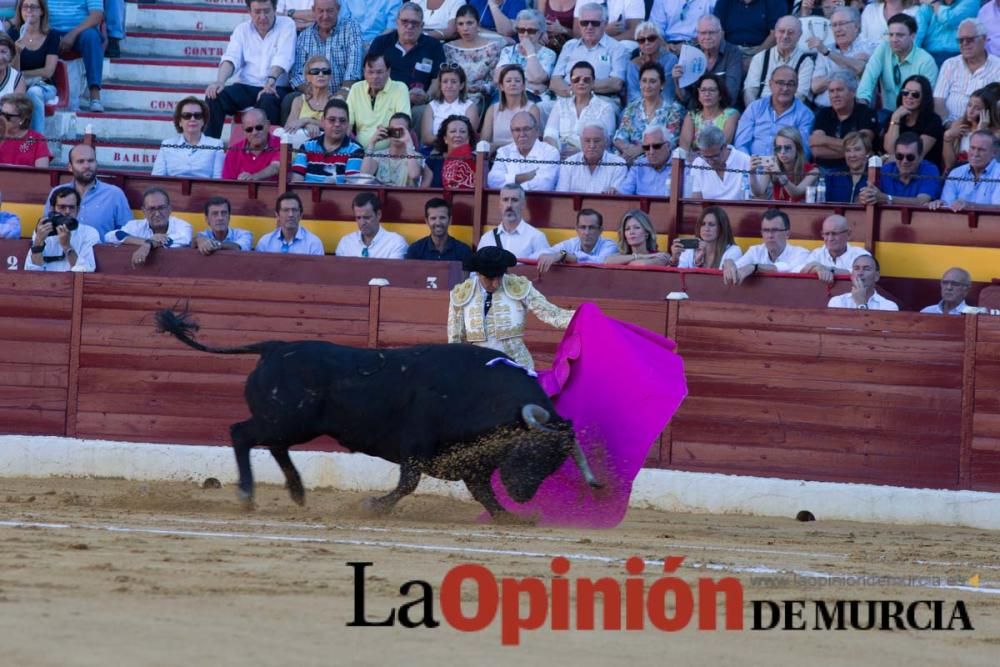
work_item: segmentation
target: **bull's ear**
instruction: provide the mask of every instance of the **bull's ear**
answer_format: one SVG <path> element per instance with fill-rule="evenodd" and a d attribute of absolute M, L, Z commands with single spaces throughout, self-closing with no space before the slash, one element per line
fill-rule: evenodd
<path fill-rule="evenodd" d="M 534 496 L 542 482 L 554 471 L 565 457 L 554 457 L 554 448 L 543 442 L 528 442 L 515 445 L 499 465 L 500 479 L 511 498 L 519 503 L 527 502 Z"/>

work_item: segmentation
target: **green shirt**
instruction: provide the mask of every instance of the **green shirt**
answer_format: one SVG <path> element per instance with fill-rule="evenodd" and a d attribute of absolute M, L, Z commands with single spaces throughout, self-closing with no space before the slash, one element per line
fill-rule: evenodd
<path fill-rule="evenodd" d="M 369 92 L 369 84 L 363 80 L 353 84 L 347 98 L 350 122 L 356 129 L 356 141 L 367 149 L 370 141 L 380 125 L 387 126 L 392 115 L 399 111 L 411 115 L 409 91 L 404 83 L 389 79 L 384 87 L 376 96 L 373 104 Z M 380 142 L 375 148 L 380 149 L 388 146 L 388 141 Z"/>
<path fill-rule="evenodd" d="M 932 56 L 925 50 L 914 46 L 902 63 L 889 46 L 888 41 L 882 41 L 875 50 L 864 69 L 857 92 L 857 99 L 875 108 L 875 96 L 877 88 L 881 84 L 881 108 L 891 112 L 895 110 L 897 97 L 905 80 L 913 75 L 920 74 L 928 79 L 933 89 L 938 73 L 938 68 Z"/>

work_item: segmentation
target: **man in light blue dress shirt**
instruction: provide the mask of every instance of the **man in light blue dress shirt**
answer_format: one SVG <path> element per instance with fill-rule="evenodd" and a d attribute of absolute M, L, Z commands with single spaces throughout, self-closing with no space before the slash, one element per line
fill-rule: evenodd
<path fill-rule="evenodd" d="M 935 210 L 946 206 L 953 211 L 960 211 L 969 206 L 1000 206 L 1000 164 L 993 158 L 996 140 L 990 130 L 977 130 L 971 135 L 968 151 L 968 163 L 954 168 L 949 174 L 945 182 L 940 199 L 929 203 L 928 207 Z"/>
<path fill-rule="evenodd" d="M 291 254 L 325 255 L 322 241 L 315 235 L 300 225 L 303 212 L 302 201 L 295 192 L 286 192 L 278 197 L 275 205 L 276 221 L 276 230 L 260 238 L 255 249 L 259 252 L 267 252 Z"/>
<path fill-rule="evenodd" d="M 194 239 L 193 246 L 206 256 L 219 251 L 228 250 L 247 251 L 252 250 L 252 234 L 246 230 L 230 226 L 231 204 L 228 199 L 220 196 L 212 196 L 206 202 L 204 211 L 207 228 L 198 233 Z"/>
<path fill-rule="evenodd" d="M 595 209 L 583 208 L 577 214 L 576 231 L 577 237 L 562 241 L 536 256 L 539 273 L 547 272 L 554 264 L 592 263 L 597 264 L 603 263 L 606 257 L 616 252 L 617 248 L 616 243 L 602 236 L 603 226 L 603 216 Z"/>
<path fill-rule="evenodd" d="M 642 141 L 643 154 L 634 162 L 624 180 L 617 189 L 617 193 L 628 195 L 670 196 L 671 167 L 670 156 L 674 147 L 668 139 L 665 129 L 658 125 L 651 125 L 644 130 Z"/>
<path fill-rule="evenodd" d="M 748 106 L 739 122 L 733 146 L 750 156 L 773 155 L 774 138 L 778 129 L 783 126 L 790 126 L 798 129 L 803 139 L 803 146 L 808 160 L 809 156 L 808 138 L 811 134 L 814 120 L 814 113 L 795 97 L 798 84 L 798 75 L 792 67 L 782 66 L 773 70 L 769 84 L 771 95 L 756 100 Z"/>
<path fill-rule="evenodd" d="M 102 239 L 111 231 L 119 229 L 133 219 L 132 212 L 124 192 L 117 186 L 99 181 L 96 175 L 97 165 L 95 148 L 86 144 L 79 144 L 70 149 L 68 169 L 73 175 L 72 185 L 80 195 L 82 200 L 77 218 L 80 223 L 93 227 Z M 48 201 L 51 197 L 53 191 L 64 186 L 60 185 L 49 192 L 43 215 L 48 216 L 50 212 Z"/>

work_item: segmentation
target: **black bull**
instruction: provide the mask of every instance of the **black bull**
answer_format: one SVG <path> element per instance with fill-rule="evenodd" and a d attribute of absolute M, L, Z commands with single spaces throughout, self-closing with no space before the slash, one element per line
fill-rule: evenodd
<path fill-rule="evenodd" d="M 474 498 L 495 516 L 503 511 L 492 490 L 490 478 L 497 468 L 510 497 L 521 503 L 532 498 L 543 481 L 572 456 L 591 487 L 597 485 L 575 437 L 571 423 L 559 417 L 537 381 L 518 368 L 502 363 L 485 365 L 503 353 L 470 345 L 442 344 L 380 350 L 347 347 L 321 341 L 262 342 L 235 348 L 212 348 L 193 339 L 199 325 L 167 309 L 156 314 L 159 331 L 168 332 L 196 350 L 224 354 L 260 354 L 259 362 L 246 381 L 244 394 L 252 418 L 232 425 L 230 431 L 238 468 L 240 497 L 251 505 L 254 487 L 249 451 L 256 446 L 267 446 L 284 474 L 293 501 L 304 503 L 304 488 L 287 450 L 321 435 L 330 435 L 346 448 L 400 464 L 400 482 L 391 493 L 368 501 L 369 509 L 384 514 L 417 487 L 421 474 L 464 482 Z"/>

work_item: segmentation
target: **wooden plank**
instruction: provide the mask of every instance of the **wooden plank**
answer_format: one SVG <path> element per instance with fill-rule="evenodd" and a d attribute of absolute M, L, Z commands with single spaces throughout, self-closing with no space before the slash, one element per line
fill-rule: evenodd
<path fill-rule="evenodd" d="M 0 315 L 0 340 L 8 340 L 48 342 L 66 342 L 70 339 L 71 322 L 68 312 L 66 318 L 54 319 L 32 318 L 5 318 Z"/>
<path fill-rule="evenodd" d="M 973 417 L 973 429 L 974 435 L 980 437 L 984 436 L 995 437 L 1000 436 L 1000 414 L 995 414 L 976 412 Z"/>
<path fill-rule="evenodd" d="M 972 478 L 971 485 L 972 490 L 1000 492 L 1000 452 L 994 451 L 974 450 L 971 462 L 972 469 L 971 474 Z"/>
<path fill-rule="evenodd" d="M 272 316 L 265 308 L 255 313 L 251 309 L 241 315 L 225 315 L 201 314 L 196 317 L 199 327 L 198 337 L 217 336 L 231 336 L 235 332 L 259 332 L 261 340 L 285 338 L 316 337 L 330 331 L 332 339 L 338 335 L 359 335 L 367 330 L 367 306 L 363 308 L 339 309 L 324 309 L 322 317 L 318 309 L 314 317 L 289 318 Z M 167 338 L 147 335 L 156 332 L 152 312 L 87 309 L 84 314 L 84 324 L 89 329 L 98 328 L 103 331 L 120 329 L 134 335 L 145 334 L 146 343 L 157 343 Z"/>
<path fill-rule="evenodd" d="M 153 370 L 113 368 L 82 368 L 80 372 L 79 383 L 81 393 L 91 393 L 114 392 L 124 393 L 133 392 L 137 393 L 149 392 L 164 396 L 177 395 L 198 395 L 204 398 L 212 398 L 234 396 L 242 399 L 245 374 L 223 374 L 167 371 L 162 369 Z"/>
<path fill-rule="evenodd" d="M 809 358 L 743 355 L 722 350 L 710 354 L 679 342 L 679 351 L 685 359 L 685 367 L 689 376 L 713 376 L 741 378 L 793 378 L 807 380 L 841 380 L 847 382 L 870 383 L 874 381 L 884 385 L 910 385 L 961 388 L 962 384 L 961 368 L 957 363 L 952 366 L 923 364 L 920 360 L 896 361 L 862 360 L 845 359 L 832 363 L 827 360 Z"/>
<path fill-rule="evenodd" d="M 976 356 L 977 361 L 976 368 L 975 385 L 976 391 L 1000 391 L 1000 363 L 992 363 L 985 357 L 981 353 L 978 345 Z"/>
<path fill-rule="evenodd" d="M 981 451 L 1000 452 L 1000 432 L 995 437 L 977 436 L 972 439 L 972 451 Z"/>
<path fill-rule="evenodd" d="M 22 407 L 12 408 L 0 408 L 0 433 L 9 434 L 38 435 L 49 435 L 61 433 L 64 425 L 65 417 L 65 409 L 53 410 L 27 410 Z"/>
<path fill-rule="evenodd" d="M 218 347 L 240 346 L 262 341 L 279 339 L 296 340 L 325 340 L 344 345 L 364 346 L 367 340 L 367 324 L 330 320 L 326 331 L 291 333 L 266 329 L 267 319 L 258 319 L 255 324 L 261 329 L 229 330 L 231 329 L 208 330 L 199 333 L 199 339 L 206 344 Z M 85 321 L 81 333 L 81 344 L 111 347 L 157 349 L 169 345 L 184 345 L 178 341 L 170 342 L 169 338 L 159 336 L 150 327 L 132 326 L 112 326 L 90 325 Z"/>
<path fill-rule="evenodd" d="M 367 309 L 367 301 L 357 302 L 347 299 L 332 300 L 326 303 L 313 301 L 306 303 L 291 302 L 285 303 L 272 300 L 259 300 L 251 296 L 242 298 L 235 296 L 230 299 L 197 297 L 190 302 L 191 311 L 199 321 L 206 315 L 243 315 L 265 311 L 270 317 L 287 318 L 330 317 L 325 314 L 331 307 L 350 312 L 351 307 L 361 310 Z M 87 293 L 85 297 L 84 308 L 84 316 L 88 317 L 91 311 L 98 311 L 99 316 L 111 318 L 117 316 L 111 311 L 122 311 L 121 317 L 128 317 L 128 312 L 151 313 L 158 309 L 150 297 L 133 297 L 129 295 L 95 295 Z M 159 308 L 174 307 L 178 300 L 170 298 L 159 301 Z"/>
<path fill-rule="evenodd" d="M 65 388 L 67 384 L 67 368 L 56 365 L 39 365 L 28 363 L 0 363 L 0 377 L 3 383 L 10 386 L 25 387 L 60 387 Z"/>
<path fill-rule="evenodd" d="M 0 408 L 7 409 L 39 410 L 48 411 L 64 411 L 66 407 L 66 394 L 65 389 L 57 387 L 13 387 L 5 385 L 0 385 Z"/>
<path fill-rule="evenodd" d="M 967 487 L 971 481 L 971 450 L 974 433 L 975 385 L 977 346 L 977 328 L 978 318 L 972 317 L 964 317 L 964 323 L 965 343 L 963 361 L 963 380 L 961 406 L 961 440 L 959 480 L 961 485 Z"/>
<path fill-rule="evenodd" d="M 32 342 L 7 340 L 0 342 L 0 363 L 22 363 L 28 360 L 37 365 L 54 365 L 65 367 L 68 363 L 69 352 L 68 347 L 68 342 Z"/>
<path fill-rule="evenodd" d="M 81 394 L 78 408 L 80 412 L 95 412 L 109 411 L 131 415 L 138 419 L 144 419 L 151 416 L 162 417 L 183 417 L 199 421 L 224 421 L 229 424 L 248 419 L 251 415 L 239 390 L 227 396 L 205 396 L 194 393 L 183 395 L 175 393 L 144 391 L 144 392 L 117 393 L 107 390 L 98 390 Z"/>
<path fill-rule="evenodd" d="M 79 272 L 73 275 L 72 319 L 69 339 L 70 351 L 68 365 L 68 381 L 66 393 L 66 412 L 63 431 L 67 437 L 76 437 L 76 419 L 79 390 L 78 382 L 79 378 L 79 363 L 82 323 L 83 276 Z"/>

